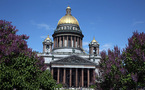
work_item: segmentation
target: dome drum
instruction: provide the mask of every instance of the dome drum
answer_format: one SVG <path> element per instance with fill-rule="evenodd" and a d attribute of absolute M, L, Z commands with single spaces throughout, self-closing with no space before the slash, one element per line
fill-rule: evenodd
<path fill-rule="evenodd" d="M 60 24 L 62 25 L 58 25 L 56 29 L 59 30 L 71 30 L 80 31 L 80 27 L 78 25 L 72 24 Z"/>
<path fill-rule="evenodd" d="M 63 31 L 65 30 L 61 30 L 57 31 L 57 29 L 52 36 L 53 38 L 58 36 L 59 35 L 65 35 L 78 36 L 83 38 L 84 36 L 81 31 L 76 32 L 76 31 L 71 30 L 67 30 Z"/>

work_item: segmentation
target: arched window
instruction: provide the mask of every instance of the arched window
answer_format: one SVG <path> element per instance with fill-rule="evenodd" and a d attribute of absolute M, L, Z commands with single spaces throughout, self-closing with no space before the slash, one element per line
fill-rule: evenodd
<path fill-rule="evenodd" d="M 68 31 L 69 30 L 69 26 L 67 26 Z"/>
<path fill-rule="evenodd" d="M 70 26 L 70 31 L 72 28 L 72 26 Z"/>
<path fill-rule="evenodd" d="M 49 45 L 46 45 L 46 49 L 49 49 Z"/>
<path fill-rule="evenodd" d="M 61 30 L 63 30 L 63 27 L 61 27 Z"/>
<path fill-rule="evenodd" d="M 93 52 L 94 54 L 98 54 L 96 52 L 97 50 L 95 46 Z"/>
<path fill-rule="evenodd" d="M 75 30 L 75 27 L 73 27 L 73 30 Z"/>

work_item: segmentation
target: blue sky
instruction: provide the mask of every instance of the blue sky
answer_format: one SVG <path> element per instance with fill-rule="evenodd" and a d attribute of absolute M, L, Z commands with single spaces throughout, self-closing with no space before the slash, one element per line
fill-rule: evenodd
<path fill-rule="evenodd" d="M 50 37 L 53 33 L 55 29 L 60 18 L 65 15 L 65 11 L 67 6 L 69 5 L 71 7 L 72 11 L 72 15 L 79 21 L 80 27 L 84 35 L 83 41 L 83 45 L 84 49 L 88 49 L 88 45 L 92 40 L 94 36 L 99 43 L 100 45 L 100 50 L 106 50 L 109 48 L 113 49 L 112 48 L 116 45 L 118 45 L 121 49 L 125 47 L 127 43 L 128 38 L 132 36 L 132 32 L 136 30 L 138 30 L 138 32 L 145 32 L 145 0 L 0 0 L 0 19 L 8 21 L 11 21 L 14 26 L 19 30 L 17 34 L 25 34 L 31 37 L 29 38 L 28 42 L 28 46 L 34 50 L 41 52 L 43 47 L 42 43 L 45 38 L 46 38 L 49 33 Z"/>

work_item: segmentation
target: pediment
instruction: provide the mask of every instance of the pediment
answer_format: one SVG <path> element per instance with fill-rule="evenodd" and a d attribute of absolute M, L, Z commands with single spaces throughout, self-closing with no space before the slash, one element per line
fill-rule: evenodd
<path fill-rule="evenodd" d="M 55 64 L 66 65 L 95 65 L 95 66 L 97 65 L 93 62 L 89 60 L 87 60 L 83 58 L 76 55 L 73 55 L 66 57 L 59 60 L 58 60 L 51 62 L 51 64 Z"/>

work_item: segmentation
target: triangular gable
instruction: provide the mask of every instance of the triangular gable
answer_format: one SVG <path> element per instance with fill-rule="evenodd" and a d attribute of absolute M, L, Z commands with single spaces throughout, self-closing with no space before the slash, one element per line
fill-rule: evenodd
<path fill-rule="evenodd" d="M 83 58 L 76 55 L 73 55 L 66 57 L 59 60 L 58 60 L 51 62 L 51 64 L 55 64 L 66 65 L 95 65 L 95 66 L 97 65 L 93 62 L 89 60 L 87 60 Z"/>

